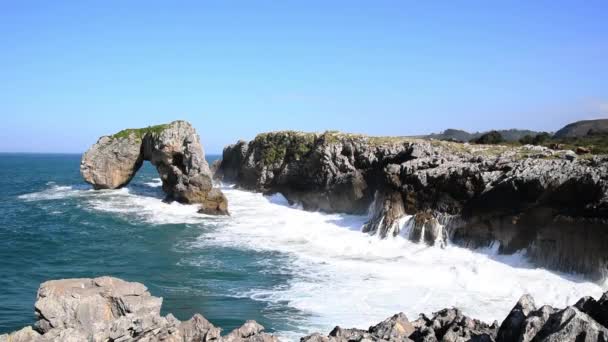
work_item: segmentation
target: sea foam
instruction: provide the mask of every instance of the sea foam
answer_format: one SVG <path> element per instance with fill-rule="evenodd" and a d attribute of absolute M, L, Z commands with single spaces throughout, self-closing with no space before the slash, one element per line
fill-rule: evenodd
<path fill-rule="evenodd" d="M 41 201 L 61 199 L 76 199 L 88 210 L 116 215 L 127 220 L 138 220 L 151 224 L 201 224 L 201 232 L 198 238 L 185 244 L 190 250 L 203 249 L 210 246 L 279 253 L 285 256 L 276 266 L 278 272 L 288 274 L 288 283 L 275 288 L 252 288 L 234 295 L 274 304 L 284 303 L 302 314 L 293 319 L 294 330 L 278 332 L 285 339 L 295 339 L 305 333 L 313 331 L 327 332 L 336 325 L 365 328 L 397 312 L 405 312 L 412 320 L 420 313 L 427 313 L 447 307 L 460 307 L 465 314 L 490 322 L 504 318 L 521 295 L 527 293 L 533 295 L 539 305 L 548 304 L 560 307 L 571 304 L 584 295 L 600 296 L 606 286 L 587 281 L 578 276 L 553 272 L 530 265 L 522 254 L 498 255 L 495 247 L 476 251 L 453 246 L 440 248 L 412 242 L 402 236 L 382 240 L 359 231 L 368 217 L 304 211 L 292 206 L 281 195 L 267 196 L 226 187 L 222 189 L 228 198 L 231 217 L 214 217 L 197 214 L 198 206 L 164 202 L 159 179 L 145 184 L 117 190 L 94 191 L 85 187 L 70 187 L 50 184 L 48 190 L 20 196 L 23 201 Z M 407 220 L 403 219 L 403 234 L 407 235 Z M 207 263 L 201 262 L 199 267 L 208 267 Z M 206 229 L 211 224 L 216 229 Z"/>
<path fill-rule="evenodd" d="M 459 307 L 468 315 L 490 322 L 504 318 L 522 294 L 532 294 L 539 305 L 547 304 L 561 306 L 572 304 L 585 295 L 600 296 L 603 291 L 602 286 L 573 275 L 556 273 L 532 266 L 522 254 L 498 255 L 495 247 L 476 251 L 453 246 L 440 248 L 412 242 L 401 236 L 382 240 L 359 231 L 368 217 L 302 211 L 289 206 L 279 195 L 269 198 L 259 194 L 224 188 L 229 201 L 232 215 L 221 228 L 201 235 L 196 246 L 203 249 L 208 244 L 229 246 L 235 248 L 280 252 L 290 256 L 292 277 L 288 286 L 277 289 L 253 289 L 243 294 L 254 299 L 278 303 L 285 302 L 310 316 L 300 327 L 306 331 L 319 330 L 327 332 L 335 326 L 367 328 L 371 323 L 378 322 L 401 310 L 414 320 L 419 313 L 428 313 L 447 307 Z"/>

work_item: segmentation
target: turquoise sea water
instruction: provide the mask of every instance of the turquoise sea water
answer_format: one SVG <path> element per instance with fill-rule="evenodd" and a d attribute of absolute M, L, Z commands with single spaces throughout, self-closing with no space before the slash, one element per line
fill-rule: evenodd
<path fill-rule="evenodd" d="M 33 305 L 40 282 L 51 279 L 108 275 L 145 283 L 153 294 L 164 297 L 163 311 L 172 313 L 180 319 L 187 319 L 197 312 L 201 312 L 214 323 L 228 330 L 239 326 L 247 319 L 255 319 L 272 330 L 285 328 L 289 323 L 282 318 L 289 308 L 250 299 L 239 294 L 253 288 L 272 288 L 286 282 L 290 274 L 273 272 L 273 265 L 264 262 L 270 258 L 279 262 L 282 257 L 266 252 L 245 251 L 227 247 L 192 249 L 187 246 L 204 231 L 216 229 L 214 225 L 180 223 L 152 224 L 141 216 L 96 210 L 94 201 L 113 201 L 111 197 L 100 199 L 93 195 L 72 195 L 72 190 L 89 190 L 79 175 L 80 155 L 1 154 L 0 162 L 0 261 L 0 332 L 7 332 L 34 323 Z M 164 197 L 160 188 L 145 185 L 158 176 L 154 168 L 146 163 L 129 186 L 129 191 L 159 200 Z"/>
<path fill-rule="evenodd" d="M 33 306 L 39 284 L 50 279 L 109 275 L 144 283 L 153 295 L 164 297 L 163 311 L 184 320 L 199 312 L 226 331 L 241 325 L 245 320 L 254 319 L 283 338 L 296 340 L 305 333 L 316 331 L 328 332 L 336 325 L 364 328 L 402 310 L 412 319 L 419 313 L 455 306 L 474 317 L 489 321 L 503 318 L 522 294 L 531 293 L 539 304 L 562 306 L 573 303 L 584 295 L 600 296 L 606 287 L 579 276 L 551 272 L 529 264 L 524 255 L 499 256 L 494 249 L 473 251 L 453 246 L 440 248 L 412 242 L 401 236 L 384 240 L 359 232 L 366 217 L 306 212 L 291 206 L 279 195 L 268 197 L 221 185 L 229 201 L 230 217 L 216 217 L 197 214 L 197 206 L 164 202 L 156 169 L 146 163 L 126 189 L 94 191 L 81 178 L 79 171 L 80 155 L 40 154 L 0 154 L 0 333 L 15 330 L 35 322 Z M 407 233 L 407 219 L 401 229 Z"/>

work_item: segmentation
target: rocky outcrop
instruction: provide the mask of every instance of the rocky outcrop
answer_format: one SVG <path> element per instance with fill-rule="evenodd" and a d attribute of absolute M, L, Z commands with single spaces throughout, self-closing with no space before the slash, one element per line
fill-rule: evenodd
<path fill-rule="evenodd" d="M 248 321 L 242 326 L 225 335 L 221 336 L 221 329 L 214 326 L 202 316 L 197 314 L 187 321 L 181 322 L 170 314 L 160 316 L 162 298 L 152 296 L 144 285 L 111 277 L 53 280 L 41 284 L 35 305 L 36 325 L 8 334 L 0 335 L 0 342 L 119 341 L 220 342 L 277 342 L 277 337 L 263 332 L 264 328 L 254 321 Z M 589 297 L 582 298 L 574 305 L 560 310 L 546 305 L 538 308 L 530 295 L 523 295 L 500 325 L 496 321 L 490 324 L 468 317 L 456 308 L 443 309 L 428 316 L 421 314 L 417 320 L 410 322 L 404 313 L 398 313 L 375 325 L 365 329 L 335 327 L 327 336 L 315 333 L 301 338 L 301 342 L 395 341 L 434 342 L 555 342 L 566 341 L 589 342 L 608 342 L 608 291 L 599 300 Z"/>
<path fill-rule="evenodd" d="M 81 163 L 81 173 L 86 182 L 90 183 L 96 189 L 115 189 L 127 185 L 142 165 L 143 161 L 148 161 L 156 167 L 162 181 L 162 189 L 170 199 L 185 203 L 201 203 L 201 213 L 210 214 L 227 214 L 227 200 L 220 190 L 212 187 L 212 175 L 205 157 L 204 151 L 195 130 L 187 121 L 175 121 L 169 124 L 154 126 L 141 129 L 127 129 L 111 136 L 103 136 L 88 150 L 84 153 Z"/>
<path fill-rule="evenodd" d="M 217 167 L 216 177 L 244 189 L 269 193 L 281 192 L 290 202 L 300 203 L 304 209 L 361 214 L 369 211 L 370 219 L 362 230 L 383 237 L 405 234 L 412 240 L 444 245 L 449 241 L 467 247 L 476 248 L 498 244 L 500 253 L 512 253 L 522 250 L 538 264 L 555 269 L 589 274 L 599 278 L 608 274 L 608 253 L 604 247 L 608 242 L 608 156 L 592 156 L 578 157 L 571 151 L 556 151 L 538 146 L 513 147 L 492 145 L 473 145 L 441 141 L 403 138 L 384 138 L 329 132 L 318 134 L 294 132 L 262 133 L 250 142 L 240 141 L 224 149 L 222 163 Z"/>
<path fill-rule="evenodd" d="M 188 342 L 192 341 L 243 342 L 272 342 L 277 340 L 274 336 L 264 333 L 262 326 L 253 321 L 248 321 L 241 327 L 221 337 L 221 329 L 215 327 L 201 315 L 197 314 L 187 321 L 181 322 L 170 314 L 164 317 L 160 315 L 162 298 L 152 296 L 142 284 L 109 277 L 100 277 L 92 279 L 69 279 L 48 281 L 40 285 L 35 306 L 37 322 L 33 327 L 27 327 L 9 334 L 0 335 L 0 342 L 55 342 L 72 341 L 76 342 L 87 341 L 151 341 Z"/>
<path fill-rule="evenodd" d="M 465 316 L 457 309 L 444 309 L 435 313 L 430 317 L 421 314 L 418 320 L 410 322 L 402 312 L 366 330 L 336 327 L 326 336 L 316 333 L 302 338 L 300 342 L 332 342 L 365 341 L 460 342 L 554 342 L 570 341 L 585 342 L 608 342 L 608 331 L 604 315 L 608 310 L 608 292 L 599 301 L 586 297 L 580 300 L 576 305 L 561 309 L 545 306 L 537 308 L 531 296 L 524 295 L 515 306 L 499 327 L 498 322 L 489 324 Z"/>

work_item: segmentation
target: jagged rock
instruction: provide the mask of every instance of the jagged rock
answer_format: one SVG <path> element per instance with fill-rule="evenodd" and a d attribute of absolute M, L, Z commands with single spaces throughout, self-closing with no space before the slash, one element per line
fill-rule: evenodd
<path fill-rule="evenodd" d="M 508 253 L 524 250 L 532 260 L 545 267 L 588 274 L 598 278 L 608 275 L 608 253 L 604 247 L 608 242 L 608 157 L 576 158 L 575 152 L 557 151 L 531 145 L 516 147 L 493 145 L 474 145 L 407 138 L 385 138 L 330 132 L 321 133 L 276 132 L 261 134 L 248 143 L 241 141 L 224 149 L 223 158 L 215 174 L 218 178 L 235 183 L 240 188 L 268 193 L 281 192 L 290 202 L 302 204 L 303 209 L 362 214 L 370 210 L 372 216 L 362 230 L 383 237 L 399 235 L 403 217 L 422 214 L 426 220 L 417 219 L 409 238 L 419 242 L 424 230 L 424 243 L 445 245 L 449 237 L 452 242 L 465 247 L 478 248 L 497 243 L 499 252 Z"/>
<path fill-rule="evenodd" d="M 317 333 L 312 334 L 305 337 L 301 338 L 301 342 L 316 342 L 361 341 L 412 341 L 408 338 L 414 331 L 414 327 L 409 321 L 404 313 L 399 313 L 391 317 L 376 325 L 371 327 L 367 330 L 355 329 L 344 329 L 338 326 L 331 331 L 327 337 L 321 335 Z"/>
<path fill-rule="evenodd" d="M 604 293 L 604 295 L 597 301 L 591 297 L 585 297 L 580 299 L 575 305 L 580 311 L 584 312 L 590 316 L 599 323 L 608 328 L 608 293 Z"/>
<path fill-rule="evenodd" d="M 410 336 L 415 330 L 413 326 L 409 321 L 407 317 L 404 313 L 399 313 L 374 326 L 369 328 L 369 333 L 381 339 L 386 340 L 401 340 L 406 338 Z"/>
<path fill-rule="evenodd" d="M 504 342 L 518 342 L 520 336 L 526 319 L 531 311 L 537 310 L 533 298 L 528 295 L 523 295 L 502 323 L 498 331 L 497 340 Z"/>
<path fill-rule="evenodd" d="M 497 331 L 497 323 L 495 322 L 491 325 L 482 322 L 465 316 L 457 309 L 444 309 L 434 313 L 432 318 L 429 318 L 424 315 L 414 322 L 415 332 L 408 337 L 415 341 L 439 341 L 450 342 L 477 341 L 482 342 L 489 341 L 494 341 Z"/>
<path fill-rule="evenodd" d="M 214 189 L 212 185 L 212 175 L 205 157 L 203 149 L 195 130 L 187 121 L 175 121 L 169 124 L 154 126 L 141 129 L 130 129 L 124 130 L 114 135 L 101 137 L 91 148 L 84 153 L 81 163 L 81 173 L 86 182 L 90 183 L 96 189 L 115 189 L 127 185 L 145 160 L 150 161 L 156 168 L 162 181 L 162 188 L 169 198 L 184 203 L 201 203 L 201 213 L 210 214 L 227 214 L 227 200 L 219 189 Z"/>
<path fill-rule="evenodd" d="M 254 321 L 248 321 L 241 327 L 221 337 L 221 329 L 215 327 L 202 316 L 196 313 L 189 321 L 181 322 L 170 314 L 164 317 L 160 315 L 161 298 L 151 296 L 144 285 L 109 277 L 101 277 L 93 279 L 68 279 L 44 282 L 40 287 L 36 304 L 37 322 L 34 329 L 27 327 L 9 334 L 0 335 L 0 342 L 118 341 L 217 342 L 277 342 L 278 338 L 263 332 L 264 328 Z M 326 337 L 317 332 L 301 338 L 301 342 L 393 341 L 438 342 L 557 342 L 566 341 L 589 342 L 608 342 L 608 330 L 606 319 L 608 308 L 608 291 L 598 300 L 585 296 L 576 305 L 558 309 L 545 305 L 537 310 L 533 298 L 528 295 L 523 295 L 499 327 L 495 320 L 491 325 L 463 315 L 461 311 L 455 308 L 439 310 L 428 317 L 422 313 L 416 321 L 410 322 L 404 313 L 398 313 L 367 329 L 347 329 L 336 326 Z"/>
<path fill-rule="evenodd" d="M 589 342 L 604 342 L 608 341 L 608 329 L 595 321 L 591 317 L 574 307 L 569 307 L 552 314 L 542 327 L 538 333 L 534 336 L 533 341 L 559 342 L 564 341 Z"/>
<path fill-rule="evenodd" d="M 37 321 L 34 327 L 27 327 L 10 334 L 0 335 L 0 342 L 37 342 L 124 341 L 209 342 L 276 342 L 277 338 L 263 332 L 264 328 L 254 321 L 248 321 L 241 327 L 222 337 L 220 328 L 215 327 L 202 316 L 196 313 L 189 321 L 181 322 L 170 314 L 164 317 L 160 315 L 162 298 L 152 296 L 144 285 L 110 277 L 54 280 L 41 284 L 35 306 Z"/>

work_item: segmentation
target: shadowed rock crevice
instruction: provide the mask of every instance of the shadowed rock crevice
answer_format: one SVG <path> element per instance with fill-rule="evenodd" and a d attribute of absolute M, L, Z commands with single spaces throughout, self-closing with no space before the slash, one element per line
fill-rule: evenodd
<path fill-rule="evenodd" d="M 227 215 L 227 201 L 221 190 L 213 188 L 211 171 L 205 158 L 204 151 L 194 128 L 188 123 L 184 121 L 175 121 L 169 124 L 149 127 L 142 129 L 132 129 L 124 130 L 114 135 L 101 137 L 82 157 L 81 166 L 81 173 L 86 182 L 90 183 L 95 189 L 114 189 L 122 187 L 128 184 L 142 165 L 143 161 L 149 161 L 158 171 L 162 184 L 162 188 L 169 200 L 174 200 L 184 203 L 201 203 L 201 213 Z"/>

